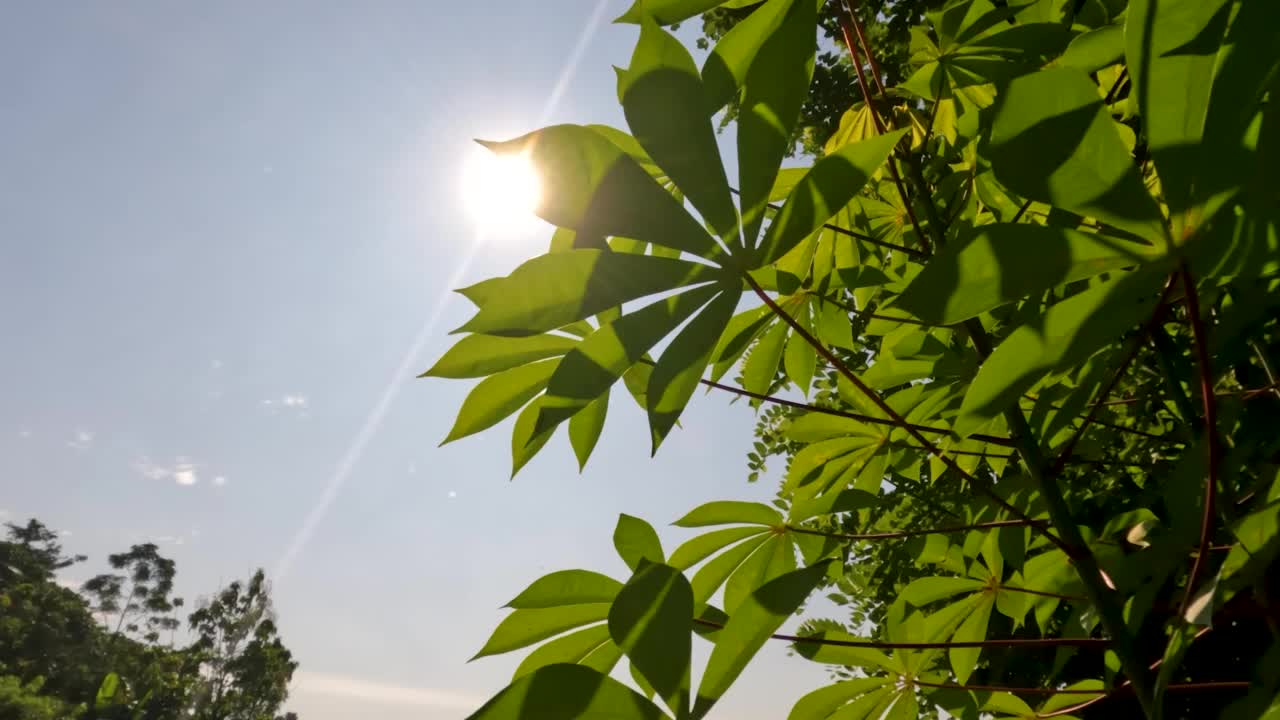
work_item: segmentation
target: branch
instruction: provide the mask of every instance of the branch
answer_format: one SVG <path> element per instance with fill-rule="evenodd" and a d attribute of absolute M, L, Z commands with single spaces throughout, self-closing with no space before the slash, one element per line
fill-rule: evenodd
<path fill-rule="evenodd" d="M 919 431 L 854 373 L 819 340 L 773 300 L 750 274 L 742 273 L 745 281 L 769 308 L 773 313 L 781 318 L 799 335 L 804 339 L 830 364 L 892 420 L 894 425 L 903 429 L 915 440 L 949 468 L 956 472 L 1000 507 L 1016 517 L 1030 521 L 1030 517 L 1002 498 L 986 480 L 977 477 L 961 468 L 955 461 L 929 442 Z M 1070 555 L 1070 550 L 1061 539 L 1044 527 L 1036 527 L 1048 539 Z"/>
<path fill-rule="evenodd" d="M 1100 695 L 1094 701 L 1104 699 L 1130 687 L 1129 685 L 1124 685 L 1112 691 L 1062 688 L 1064 689 L 1033 687 L 975 685 L 944 683 L 935 683 L 917 680 L 911 680 L 912 684 L 918 687 L 984 692 L 1003 692 L 1050 696 L 1075 694 L 1084 695 Z M 1175 683 L 1167 686 L 1167 691 L 1227 690 L 1247 689 L 1251 684 L 1247 681 L 1213 681 L 1196 683 Z M 1060 714 L 1056 712 L 1036 717 L 1052 717 Z M 1074 708 L 1078 709 L 1084 705 L 1079 705 Z"/>
<path fill-rule="evenodd" d="M 980 529 L 1020 526 L 1043 526 L 1047 524 L 1042 521 L 1017 519 L 1013 520 L 992 521 L 967 525 L 917 530 L 894 531 L 870 533 L 834 533 L 786 525 L 786 529 L 797 533 L 834 538 L 838 539 L 859 541 L 899 539 L 932 534 L 942 534 Z"/>
<path fill-rule="evenodd" d="M 1150 328 L 1156 325 L 1163 319 L 1165 312 L 1165 301 L 1174 284 L 1174 278 L 1171 274 L 1166 283 L 1152 315 L 1142 330 L 1129 341 L 1122 360 L 1114 372 L 1110 381 L 1099 396 L 1099 400 L 1105 400 L 1120 382 L 1129 366 L 1135 358 L 1141 346 L 1143 337 L 1149 334 Z M 1064 446 L 1053 465 L 1047 473 L 1051 476 L 1056 476 L 1061 472 L 1075 447 L 1086 431 L 1091 422 L 1094 422 L 1101 408 L 1100 404 L 1094 402 L 1082 422 Z M 1153 434 L 1133 431 L 1151 437 L 1160 438 Z"/>
<path fill-rule="evenodd" d="M 857 45 L 852 39 L 850 31 L 851 22 L 860 38 L 862 33 L 851 8 L 846 5 L 847 16 L 839 18 L 844 41 L 849 52 L 866 103 L 879 134 L 886 134 L 886 127 L 875 106 L 860 60 Z M 932 253 L 926 236 L 921 232 L 919 223 L 895 163 L 891 158 L 887 165 L 906 212 L 914 230 L 918 241 L 926 254 Z M 875 76 L 875 80 L 883 95 L 884 89 L 880 81 L 878 69 L 868 51 L 868 60 Z"/>
<path fill-rule="evenodd" d="M 1217 410 L 1205 327 L 1201 318 L 1199 301 L 1195 283 L 1187 266 L 1183 264 L 1180 273 L 1185 292 L 1185 299 L 1196 352 L 1204 417 L 1204 428 L 1207 435 L 1207 476 L 1205 484 L 1204 501 L 1198 552 L 1193 563 L 1180 609 L 1180 615 L 1185 612 L 1193 597 L 1206 561 L 1211 543 L 1216 496 L 1217 472 L 1220 451 L 1217 430 Z"/>
<path fill-rule="evenodd" d="M 1050 718 L 1068 715 L 1109 698 L 1127 690 L 1131 685 L 1131 680 L 1126 680 L 1117 687 L 1112 689 L 1100 696 L 1079 704 L 1063 708 L 1050 713 L 1042 714 L 1037 714 L 1037 718 Z M 1154 671 L 1165 661 L 1161 658 L 1147 666 L 1147 671 Z M 1192 642 L 1210 631 L 1212 627 L 1205 627 L 1192 638 Z"/>
<path fill-rule="evenodd" d="M 706 386 L 761 401 L 807 411 L 850 419 L 875 425 L 898 427 L 914 430 L 918 432 L 953 436 L 952 430 L 910 423 L 889 418 L 882 418 L 854 413 L 832 408 L 817 406 L 774 396 L 758 393 L 707 379 L 700 379 L 700 383 Z M 975 433 L 970 438 L 997 445 L 1012 446 L 1012 440 L 998 436 Z M 927 441 L 920 449 L 930 450 Z M 642 359 L 642 363 L 653 364 L 653 362 Z M 838 372 L 840 367 L 834 367 Z"/>
<path fill-rule="evenodd" d="M 880 649 L 940 649 L 963 648 L 1014 647 L 1030 648 L 1045 647 L 1090 647 L 1107 648 L 1110 644 L 1109 640 L 1101 638 L 1020 638 L 949 642 L 886 642 L 871 640 L 849 640 L 829 639 L 812 636 L 802 636 L 783 634 L 771 634 L 769 638 L 796 643 L 829 646 Z M 693 623 L 718 629 L 725 628 L 724 624 L 695 617 Z"/>

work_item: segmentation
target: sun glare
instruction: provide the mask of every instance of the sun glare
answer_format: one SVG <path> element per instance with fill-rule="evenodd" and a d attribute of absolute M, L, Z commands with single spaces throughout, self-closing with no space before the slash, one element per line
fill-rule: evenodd
<path fill-rule="evenodd" d="M 467 211 L 480 230 L 491 236 L 509 237 L 533 230 L 538 224 L 534 213 L 541 198 L 540 179 L 526 154 L 496 154 L 477 146 L 464 167 L 462 182 L 463 201 Z"/>

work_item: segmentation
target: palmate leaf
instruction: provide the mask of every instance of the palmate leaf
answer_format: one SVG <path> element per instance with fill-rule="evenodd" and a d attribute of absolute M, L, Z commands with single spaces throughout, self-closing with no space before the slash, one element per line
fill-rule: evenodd
<path fill-rule="evenodd" d="M 813 75 L 817 42 L 814 31 L 817 5 L 809 0 L 786 0 L 789 4 L 785 15 L 775 30 L 767 36 L 748 70 L 738 118 L 737 141 L 743 238 L 748 248 L 754 246 L 779 166 L 792 145 L 792 132 L 798 120 Z M 760 262 L 766 265 L 779 254 Z"/>
<path fill-rule="evenodd" d="M 584 467 L 596 444 L 602 431 L 607 414 L 610 392 L 606 391 L 569 419 L 569 436 L 573 450 L 578 461 L 580 470 Z"/>
<path fill-rule="evenodd" d="M 1147 269 L 1104 282 L 1052 306 L 1038 319 L 1020 327 L 1008 336 L 985 361 L 965 396 L 955 430 L 963 436 L 977 430 L 1016 402 L 1019 396 L 1047 373 L 1066 369 L 1079 363 L 1150 315 L 1156 298 L 1156 292 L 1166 273 L 1158 265 Z"/>
<path fill-rule="evenodd" d="M 577 340 L 561 335 L 547 334 L 522 337 L 505 337 L 477 334 L 465 337 L 458 342 L 428 370 L 418 377 L 468 378 L 483 377 L 549 357 L 562 355 L 570 350 L 577 344 Z"/>
<path fill-rule="evenodd" d="M 648 411 L 654 452 L 675 424 L 697 387 L 717 342 L 731 319 L 741 296 L 740 290 L 735 287 L 721 292 L 673 338 L 658 360 L 650 377 L 647 393 Z"/>
<path fill-rule="evenodd" d="M 857 143 L 850 144 L 818 161 L 794 188 L 767 232 L 757 252 L 757 265 L 767 265 L 781 257 L 802 240 L 813 233 L 850 202 L 876 169 L 883 165 L 893 147 L 907 130 L 900 130 Z"/>
<path fill-rule="evenodd" d="M 894 659 L 875 648 L 844 646 L 833 643 L 846 642 L 868 642 L 867 638 L 857 637 L 842 631 L 825 630 L 801 636 L 813 640 L 808 642 L 802 641 L 795 642 L 792 646 L 796 653 L 814 662 L 837 665 L 862 668 L 875 671 L 889 670 L 895 672 L 903 672 L 900 664 Z"/>
<path fill-rule="evenodd" d="M 534 609 L 588 603 L 607 603 L 612 601 L 623 585 L 614 579 L 596 572 L 581 570 L 567 570 L 554 572 L 536 580 L 527 588 L 509 602 L 506 607 L 517 609 Z"/>
<path fill-rule="evenodd" d="M 727 4 L 731 0 L 635 0 L 631 7 L 622 15 L 617 18 L 614 22 L 639 24 L 645 16 L 651 17 L 661 24 L 667 25 L 677 23 L 721 5 Z"/>
<path fill-rule="evenodd" d="M 442 444 L 479 432 L 501 421 L 523 406 L 544 388 L 558 365 L 560 360 L 545 360 L 538 362 L 502 371 L 485 378 L 470 392 L 464 401 L 452 428 Z"/>
<path fill-rule="evenodd" d="M 583 249 L 540 256 L 525 263 L 505 278 L 484 281 L 484 298 L 476 315 L 456 331 L 497 335 L 534 335 L 559 328 L 632 300 L 681 287 L 718 280 L 724 273 L 710 266 L 675 259 L 589 249 Z"/>
<path fill-rule="evenodd" d="M 701 73 L 709 106 L 714 112 L 723 108 L 745 83 L 750 69 L 765 42 L 775 33 L 795 0 L 769 0 L 723 35 L 704 62 Z"/>
<path fill-rule="evenodd" d="M 694 601 L 689 583 L 677 568 L 648 562 L 639 568 L 614 600 L 608 619 L 609 631 L 614 641 L 630 659 L 633 668 L 639 672 L 677 717 L 686 717 L 689 709 L 692 624 Z"/>
<path fill-rule="evenodd" d="M 600 623 L 561 636 L 540 645 L 522 660 L 513 675 L 513 681 L 546 666 L 557 664 L 579 664 L 603 673 L 611 671 L 621 657 L 622 652 L 611 639 L 607 625 Z"/>
<path fill-rule="evenodd" d="M 711 120 L 711 110 L 706 101 L 701 78 L 690 54 L 677 39 L 662 29 L 649 17 L 641 21 L 641 32 L 629 69 L 618 71 L 618 92 L 628 123 L 636 139 L 719 235 L 732 245 L 737 243 L 737 217 L 720 157 Z"/>
<path fill-rule="evenodd" d="M 767 583 L 754 591 L 736 612 L 732 614 L 720 634 L 702 677 L 694 704 L 693 718 L 703 718 L 738 677 L 749 661 L 775 631 L 808 597 L 826 576 L 829 563 L 825 561 L 806 568 L 790 572 Z"/>
<path fill-rule="evenodd" d="M 467 720 L 565 720 L 607 718 L 619 720 L 660 720 L 668 717 L 655 705 L 640 694 L 602 673 L 582 665 L 556 664 L 538 669 L 516 680 L 470 716 Z"/>
<path fill-rule="evenodd" d="M 853 718 L 863 720 L 879 702 L 882 696 L 888 692 L 894 680 L 889 677 L 870 677 L 844 681 L 826 686 L 806 695 L 799 700 L 788 715 L 788 720 L 820 720 Z"/>
<path fill-rule="evenodd" d="M 531 609 L 516 609 L 503 620 L 485 644 L 472 660 L 492 655 L 500 654 L 523 648 L 577 627 L 605 620 L 608 614 L 611 602 L 577 604 Z"/>
<path fill-rule="evenodd" d="M 547 386 L 547 398 L 538 421 L 539 431 L 553 427 L 577 413 L 606 392 L 626 371 L 637 363 L 663 338 L 723 290 L 718 284 L 694 289 L 659 300 L 636 311 L 624 315 L 594 331 L 562 359 L 557 372 L 550 377 Z"/>
<path fill-rule="evenodd" d="M 1150 152 L 1160 175 L 1176 238 L 1182 240 L 1197 223 L 1181 216 L 1203 197 L 1202 165 L 1214 165 L 1193 151 L 1203 136 L 1218 50 L 1226 28 L 1231 4 L 1228 0 L 1205 0 L 1193 3 L 1176 3 L 1135 0 L 1130 6 L 1125 25 L 1126 59 Z"/>
<path fill-rule="evenodd" d="M 542 179 L 544 199 L 536 210 L 538 216 L 559 227 L 570 229 L 586 237 L 621 236 L 709 258 L 721 256 L 721 249 L 696 220 L 630 156 L 603 135 L 586 127 L 574 125 L 555 125 L 503 143 L 485 142 L 485 146 L 499 154 L 527 153 Z"/>
<path fill-rule="evenodd" d="M 650 524 L 644 520 L 624 513 L 619 515 L 613 536 L 614 546 L 619 555 L 631 570 L 635 571 L 646 561 L 652 563 L 664 563 L 665 559 L 661 544 L 656 532 Z"/>
<path fill-rule="evenodd" d="M 1101 100 L 1097 87 L 1082 70 L 1061 66 L 1014 79 L 1000 94 L 994 113 L 986 153 L 1001 184 L 1025 197 L 1099 220 L 1132 233 L 1160 247 L 1167 247 L 1167 236 L 1158 206 L 1146 190 L 1133 162 Z"/>
<path fill-rule="evenodd" d="M 902 294 L 896 305 L 927 323 L 945 325 L 954 324 L 1059 285 L 1118 269 L 1138 265 L 1151 258 L 1151 249 L 1130 241 L 1055 227 L 1026 224 L 994 224 L 979 227 L 962 240 L 952 243 L 932 258 Z"/>

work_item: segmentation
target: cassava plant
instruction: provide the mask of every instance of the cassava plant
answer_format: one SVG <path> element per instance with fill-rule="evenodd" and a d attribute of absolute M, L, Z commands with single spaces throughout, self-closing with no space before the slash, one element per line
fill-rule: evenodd
<path fill-rule="evenodd" d="M 573 569 L 545 575 L 519 594 L 478 657 L 532 648 L 510 682 L 473 719 L 704 718 L 765 643 L 791 643 L 797 661 L 827 664 L 834 683 L 796 699 L 790 720 L 1120 717 L 1252 719 L 1280 714 L 1280 481 L 1280 386 L 1272 373 L 1280 357 L 1279 117 L 1280 7 L 1272 0 L 950 0 L 912 31 L 907 79 L 889 88 L 855 0 L 643 0 L 619 19 L 639 26 L 639 42 L 617 85 L 629 132 L 597 125 L 557 125 L 487 147 L 498 153 L 527 153 L 544 178 L 539 216 L 557 227 L 548 253 L 461 291 L 479 310 L 459 331 L 466 334 L 426 375 L 482 379 L 463 403 L 448 441 L 482 431 L 515 413 L 512 450 L 517 471 L 564 425 L 580 464 L 592 453 L 618 380 L 646 414 L 656 452 L 696 390 L 748 399 L 761 415 L 747 469 L 754 480 L 772 460 L 786 464 L 774 506 L 731 500 L 696 507 L 674 525 L 709 529 L 666 553 L 649 523 L 622 515 L 613 539 L 630 577 Z M 782 169 L 814 71 L 819 12 L 835 15 L 859 85 L 838 129 L 812 166 Z M 665 27 L 719 6 L 748 10 L 700 64 Z M 736 108 L 737 182 L 730 182 L 717 146 L 714 115 L 732 102 Z M 777 631 L 819 591 L 847 610 L 847 617 L 807 620 L 793 636 Z M 695 689 L 690 652 L 694 634 L 714 645 Z M 636 691 L 610 676 L 625 656 Z"/>

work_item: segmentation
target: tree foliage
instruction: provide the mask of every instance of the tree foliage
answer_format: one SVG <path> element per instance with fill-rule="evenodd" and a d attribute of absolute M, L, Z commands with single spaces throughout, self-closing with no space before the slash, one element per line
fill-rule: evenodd
<path fill-rule="evenodd" d="M 25 525 L 8 525 L 8 541 L 0 541 L 0 718 L 19 720 L 61 720 L 68 718 L 120 720 L 273 720 L 286 699 L 288 683 L 297 664 L 275 630 L 268 585 L 260 569 L 247 584 L 234 581 L 189 616 L 188 643 L 176 645 L 181 599 L 172 596 L 177 565 L 153 544 L 141 544 L 107 558 L 112 571 L 93 577 L 77 591 L 60 584 L 56 572 L 86 560 L 84 556 L 66 556 L 54 531 L 33 518 Z"/>
<path fill-rule="evenodd" d="M 565 423 L 581 464 L 590 456 L 618 380 L 647 415 L 655 453 L 700 384 L 748 400 L 761 414 L 747 471 L 783 470 L 774 506 L 730 500 L 695 508 L 675 525 L 700 530 L 668 554 L 648 522 L 623 515 L 613 540 L 632 575 L 614 579 L 589 570 L 553 572 L 522 592 L 480 655 L 531 649 L 512 682 L 473 718 L 703 718 L 765 642 L 791 642 L 798 658 L 831 668 L 834 684 L 796 699 L 790 720 L 864 718 L 1218 717 L 1245 720 L 1279 713 L 1280 447 L 1272 429 L 1280 411 L 1277 188 L 1271 160 L 1280 139 L 1276 92 L 1280 26 L 1267 0 L 949 0 L 945 4 L 713 0 L 644 0 L 622 16 L 641 30 L 629 68 L 619 72 L 619 95 L 630 131 L 591 125 L 555 125 L 489 148 L 528 153 L 543 175 L 546 196 L 538 215 L 558 227 L 549 253 L 459 292 L 478 307 L 461 340 L 427 375 L 482 379 L 464 402 L 452 440 L 514 416 L 513 465 L 517 472 Z M 821 68 L 835 66 L 816 30 L 839 37 L 859 86 L 843 99 L 844 117 L 811 167 L 778 169 L 802 127 L 834 101 L 809 92 Z M 714 145 L 714 113 L 735 107 L 738 179 L 731 183 Z M 701 65 L 664 27 L 706 14 L 709 55 Z M 777 632 L 817 592 L 848 609 L 847 617 L 807 618 L 797 636 Z M 706 667 L 691 670 L 690 635 L 714 644 Z M 638 694 L 609 676 L 625 656 Z"/>

